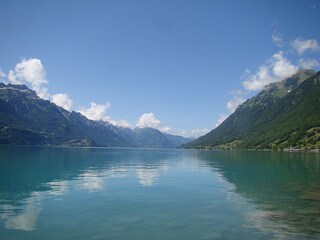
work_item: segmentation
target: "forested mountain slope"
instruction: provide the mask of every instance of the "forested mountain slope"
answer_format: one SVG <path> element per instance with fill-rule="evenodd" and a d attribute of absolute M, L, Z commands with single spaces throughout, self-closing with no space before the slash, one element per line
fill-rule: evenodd
<path fill-rule="evenodd" d="M 291 77 L 279 82 L 268 85 L 265 89 L 252 98 L 245 102 L 219 126 L 215 129 L 191 143 L 183 145 L 188 148 L 234 148 L 257 149 L 270 149 L 287 148 L 291 147 L 296 148 L 312 148 L 319 147 L 320 133 L 320 74 L 310 70 L 302 70 Z"/>

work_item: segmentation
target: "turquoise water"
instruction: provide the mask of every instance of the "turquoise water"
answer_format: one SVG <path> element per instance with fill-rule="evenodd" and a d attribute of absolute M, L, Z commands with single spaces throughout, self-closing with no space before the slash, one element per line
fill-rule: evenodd
<path fill-rule="evenodd" d="M 151 150 L 147 149 L 57 148 L 33 147 L 0 147 L 0 239 L 123 239 L 302 239 L 320 239 L 320 156 L 312 153 L 252 152 L 240 151 Z"/>

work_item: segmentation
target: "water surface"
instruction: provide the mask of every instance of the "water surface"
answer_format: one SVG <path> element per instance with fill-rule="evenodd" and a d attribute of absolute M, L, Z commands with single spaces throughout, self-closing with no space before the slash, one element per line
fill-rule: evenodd
<path fill-rule="evenodd" d="M 290 153 L 268 152 L 171 150 L 128 149 L 78 148 L 14 147 L 1 146 L 0 151 L 0 239 L 134 239 L 320 239 L 320 156 L 312 153 Z"/>

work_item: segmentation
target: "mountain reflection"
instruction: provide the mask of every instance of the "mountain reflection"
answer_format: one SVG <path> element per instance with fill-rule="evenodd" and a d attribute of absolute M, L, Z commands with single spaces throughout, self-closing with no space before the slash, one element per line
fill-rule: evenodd
<path fill-rule="evenodd" d="M 234 192 L 251 202 L 257 205 L 257 210 L 252 214 L 247 216 L 251 222 L 256 221 L 256 223 L 262 218 L 272 224 L 272 228 L 284 228 L 281 230 L 297 234 L 306 234 L 309 236 L 319 236 L 320 232 L 320 191 L 320 155 L 309 153 L 288 153 L 274 152 L 218 151 L 203 151 L 198 153 L 199 160 L 204 161 L 207 165 L 212 167 L 214 171 L 219 173 L 223 179 L 233 184 L 235 188 Z M 267 228 L 266 221 L 260 224 L 260 228 Z"/>
<path fill-rule="evenodd" d="M 81 191 L 85 190 L 91 192 L 95 192 L 107 190 L 108 181 L 111 179 L 130 177 L 134 173 L 140 186 L 152 186 L 160 176 L 160 173 L 166 171 L 168 167 L 166 158 L 171 157 L 164 151 L 160 151 L 155 154 L 150 149 L 150 155 L 147 150 L 105 149 L 84 149 L 61 148 L 13 147 L 0 148 L 0 179 L 1 183 L 0 188 L 0 218 L 4 223 L 5 228 L 12 229 L 30 231 L 35 230 L 40 212 L 42 207 L 42 200 L 48 195 L 53 195 L 57 197 L 67 195 L 71 192 Z"/>
<path fill-rule="evenodd" d="M 204 234 L 207 238 L 192 238 L 197 239 L 228 238 L 232 228 L 235 239 L 240 231 L 248 239 L 264 239 L 313 238 L 320 238 L 320 156 L 315 154 L 266 152 L 224 151 L 203 151 L 128 149 L 90 149 L 23 147 L 0 147 L 0 232 L 28 234 L 37 234 L 59 226 L 62 232 L 66 225 L 77 230 L 72 233 L 81 231 L 78 226 L 85 226 L 87 231 L 100 231 L 100 237 L 110 233 L 110 240 L 117 234 L 140 228 L 143 233 L 148 229 L 160 229 L 159 234 L 171 230 L 173 234 L 182 234 L 186 237 L 196 232 L 198 237 Z"/>

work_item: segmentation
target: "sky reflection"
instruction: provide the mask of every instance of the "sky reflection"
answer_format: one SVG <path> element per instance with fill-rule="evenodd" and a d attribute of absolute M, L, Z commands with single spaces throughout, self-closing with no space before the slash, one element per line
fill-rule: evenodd
<path fill-rule="evenodd" d="M 52 153 L 52 160 L 49 153 L 34 154 L 26 161 L 22 158 L 17 158 L 13 164 L 12 158 L 1 162 L 0 189 L 0 220 L 3 224 L 2 229 L 7 229 L 32 232 L 45 232 L 65 225 L 77 230 L 81 226 L 90 231 L 100 232 L 101 236 L 107 236 L 111 239 L 117 239 L 116 234 L 138 230 L 140 226 L 145 226 L 145 230 L 151 228 L 159 234 L 149 232 L 151 236 L 161 236 L 165 239 L 163 234 L 172 231 L 172 236 L 178 232 L 182 235 L 203 239 L 227 238 L 240 235 L 249 239 L 260 239 L 315 238 L 319 237 L 320 195 L 318 191 L 320 185 L 318 160 L 312 160 L 310 156 L 293 158 L 290 154 L 259 153 L 241 152 L 236 153 L 217 151 L 183 151 L 177 150 L 163 151 L 86 149 L 84 155 L 81 149 L 66 149 L 57 152 L 59 158 Z"/>
<path fill-rule="evenodd" d="M 29 231 L 36 230 L 39 216 L 42 209 L 42 200 L 50 195 L 57 196 L 65 196 L 72 192 L 78 192 L 76 191 L 86 190 L 90 192 L 97 192 L 106 190 L 108 181 L 108 179 L 117 179 L 130 177 L 130 167 L 118 167 L 114 166 L 109 169 L 108 168 L 102 169 L 96 169 L 88 168 L 72 178 L 73 179 L 54 180 L 43 185 L 47 187 L 45 191 L 33 191 L 29 197 L 17 202 L 14 204 L 6 203 L 0 205 L 0 217 L 4 223 L 5 228 L 10 229 Z M 162 165 L 157 167 L 148 168 L 140 167 L 135 170 L 133 176 L 135 176 L 141 186 L 152 186 L 162 173 L 168 170 L 168 165 Z"/>

